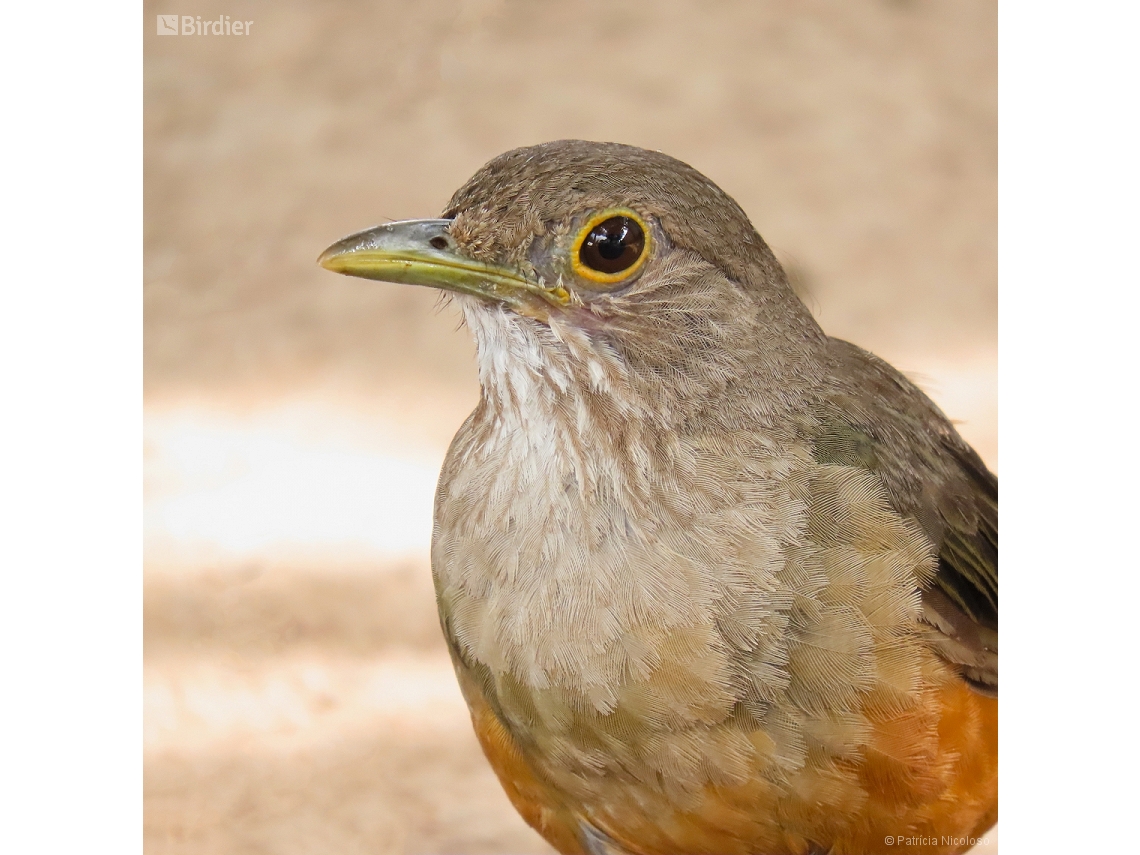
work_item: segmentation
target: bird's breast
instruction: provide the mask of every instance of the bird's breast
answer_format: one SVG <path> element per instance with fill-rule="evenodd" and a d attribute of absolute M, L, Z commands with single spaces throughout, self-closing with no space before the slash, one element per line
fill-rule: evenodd
<path fill-rule="evenodd" d="M 465 655 L 535 691 L 563 693 L 567 704 L 609 715 L 621 706 L 649 718 L 701 721 L 722 717 L 734 702 L 734 659 L 742 648 L 761 657 L 784 636 L 791 596 L 778 577 L 805 523 L 803 502 L 794 495 L 786 461 L 717 457 L 698 442 L 681 442 L 668 451 L 627 440 L 623 448 L 600 449 L 527 437 L 521 445 L 493 434 L 456 439 L 437 496 L 433 562 L 439 602 L 447 626 Z"/>
<path fill-rule="evenodd" d="M 733 817 L 730 832 L 782 851 L 791 845 L 749 813 L 748 803 L 784 815 L 777 828 L 816 829 L 824 806 L 838 818 L 858 815 L 879 791 L 887 795 L 883 816 L 898 816 L 897 799 L 935 803 L 960 776 L 959 761 L 942 749 L 939 728 L 951 696 L 971 724 L 970 745 L 988 745 L 973 698 L 960 699 L 952 676 L 920 638 L 918 585 L 933 571 L 934 549 L 917 525 L 894 513 L 877 478 L 862 469 L 816 463 L 808 450 L 753 437 L 680 440 L 648 482 L 589 454 L 537 455 L 461 434 L 448 458 L 437 499 L 433 566 L 442 621 L 471 710 L 493 721 L 549 797 L 619 838 L 621 827 L 652 826 L 666 809 L 699 824 L 707 811 Z M 712 792 L 733 794 L 739 805 L 709 805 Z M 825 829 L 833 838 L 844 833 L 839 818 Z"/>

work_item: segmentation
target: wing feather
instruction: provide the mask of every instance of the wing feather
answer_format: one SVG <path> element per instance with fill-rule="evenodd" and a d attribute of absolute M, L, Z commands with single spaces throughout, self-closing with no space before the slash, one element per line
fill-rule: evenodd
<path fill-rule="evenodd" d="M 817 414 L 812 441 L 818 461 L 856 466 L 878 472 L 896 511 L 917 521 L 938 548 L 938 565 L 932 583 L 921 592 L 929 642 L 977 691 L 995 696 L 997 689 L 998 570 L 998 480 L 932 401 L 893 367 L 847 342 L 833 340 L 835 382 Z"/>

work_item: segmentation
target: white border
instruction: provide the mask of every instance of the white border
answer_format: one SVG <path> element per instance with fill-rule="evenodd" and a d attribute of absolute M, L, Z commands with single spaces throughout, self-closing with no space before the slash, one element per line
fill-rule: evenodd
<path fill-rule="evenodd" d="M 0 337 L 2 472 L 0 476 L 0 647 L 3 808 L 0 850 L 7 852 L 141 852 L 141 309 L 141 47 L 138 6 L 71 3 L 8 5 L 0 29 L 0 64 L 5 118 L 2 211 L 3 268 Z"/>
<path fill-rule="evenodd" d="M 1008 852 L 1086 852 L 1128 850 L 1135 845 L 1136 689 L 1137 520 L 1136 357 L 1137 264 L 1140 73 L 1136 40 L 1140 17 L 1134 4 L 1008 2 L 1000 6 L 1000 430 L 1003 513 L 1002 593 L 1001 840 Z"/>

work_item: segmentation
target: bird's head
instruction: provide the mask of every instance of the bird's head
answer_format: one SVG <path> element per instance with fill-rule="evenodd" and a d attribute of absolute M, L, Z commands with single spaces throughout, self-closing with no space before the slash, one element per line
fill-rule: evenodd
<path fill-rule="evenodd" d="M 671 380 L 677 394 L 706 395 L 735 381 L 802 358 L 803 350 L 823 337 L 791 287 L 776 259 L 734 200 L 692 167 L 663 154 L 620 144 L 565 140 L 509 151 L 486 164 L 455 194 L 440 219 L 393 222 L 346 237 L 321 254 L 320 263 L 331 270 L 353 276 L 436 287 L 457 294 L 481 355 L 483 389 L 498 382 L 495 366 L 549 376 L 557 386 L 578 375 L 594 385 L 606 386 L 608 375 L 625 373 L 651 384 Z"/>

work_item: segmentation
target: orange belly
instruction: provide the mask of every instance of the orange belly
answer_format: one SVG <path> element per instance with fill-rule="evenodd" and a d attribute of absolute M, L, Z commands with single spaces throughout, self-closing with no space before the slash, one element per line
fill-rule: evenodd
<path fill-rule="evenodd" d="M 761 778 L 737 788 L 709 786 L 698 808 L 676 809 L 663 797 L 647 811 L 644 796 L 627 799 L 616 784 L 611 791 L 600 781 L 597 801 L 605 806 L 600 823 L 598 808 L 571 802 L 544 780 L 484 700 L 461 675 L 479 742 L 515 808 L 562 855 L 585 855 L 579 836 L 580 818 L 586 816 L 631 855 L 802 855 L 819 850 L 844 855 L 867 853 L 964 853 L 997 819 L 997 700 L 978 695 L 956 680 L 929 696 L 939 709 L 872 717 L 873 735 L 861 757 L 848 762 L 833 774 L 846 776 L 846 785 L 862 792 L 857 805 L 844 810 L 842 797 L 826 801 L 819 794 L 835 792 L 829 780 L 796 780 L 794 788 L 777 788 Z M 917 714 L 938 714 L 935 755 L 922 764 L 909 757 Z"/>

